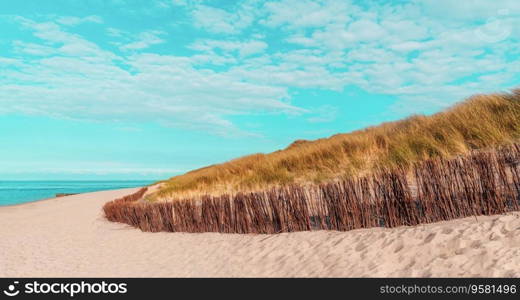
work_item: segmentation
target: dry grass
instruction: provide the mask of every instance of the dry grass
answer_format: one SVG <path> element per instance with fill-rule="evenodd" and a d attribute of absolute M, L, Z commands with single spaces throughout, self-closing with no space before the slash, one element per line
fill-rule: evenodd
<path fill-rule="evenodd" d="M 106 218 L 111 221 L 125 223 L 145 231 L 249 233 L 271 233 L 317 230 L 333 230 L 344 231 L 361 228 L 413 225 L 473 216 L 497 214 L 520 210 L 520 143 L 487 151 L 479 151 L 447 160 L 438 158 L 414 164 L 409 170 L 411 177 L 403 169 L 382 170 L 370 175 L 317 185 L 292 185 L 256 192 L 217 196 L 205 196 L 200 199 L 186 199 L 177 201 L 151 202 L 138 201 L 145 192 L 145 188 L 132 195 L 106 203 L 103 208 Z"/>
<path fill-rule="evenodd" d="M 189 198 L 206 194 L 213 195 L 261 190 L 291 183 L 318 183 L 334 180 L 338 180 L 365 175 L 383 167 L 391 169 L 407 168 L 416 162 L 434 158 L 449 158 L 475 150 L 509 144 L 520 139 L 520 89 L 508 94 L 477 95 L 446 110 L 431 116 L 414 116 L 400 121 L 386 123 L 365 129 L 314 141 L 297 141 L 286 149 L 267 154 L 254 154 L 223 163 L 192 171 L 165 181 L 163 187 L 157 192 L 147 197 L 148 200 Z"/>

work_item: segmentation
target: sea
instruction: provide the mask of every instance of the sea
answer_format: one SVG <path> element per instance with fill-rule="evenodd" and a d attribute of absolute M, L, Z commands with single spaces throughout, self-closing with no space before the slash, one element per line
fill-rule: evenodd
<path fill-rule="evenodd" d="M 52 198 L 59 194 L 66 194 L 81 193 L 117 189 L 139 187 L 154 183 L 156 181 L 0 181 L 0 206 L 19 204 L 29 202 L 45 199 Z"/>

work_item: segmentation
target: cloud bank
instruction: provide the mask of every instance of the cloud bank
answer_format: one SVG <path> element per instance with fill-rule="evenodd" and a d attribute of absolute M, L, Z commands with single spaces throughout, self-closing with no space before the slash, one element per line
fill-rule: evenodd
<path fill-rule="evenodd" d="M 281 1 L 242 1 L 220 7 L 210 1 L 155 1 L 154 12 L 169 11 L 184 17 L 184 22 L 172 20 L 170 24 L 129 32 L 110 23 L 110 18 L 95 15 L 50 17 L 2 16 L 1 21 L 16 26 L 23 34 L 3 45 L 10 50 L 0 57 L 0 114 L 15 113 L 101 121 L 155 121 L 166 125 L 227 135 L 249 134 L 230 120 L 232 116 L 254 114 L 277 114 L 304 115 L 309 122 L 325 122 L 333 119 L 336 112 L 326 113 L 327 103 L 316 98 L 319 117 L 308 116 L 309 111 L 294 104 L 291 91 L 313 89 L 341 91 L 353 85 L 374 94 L 394 95 L 398 100 L 397 107 L 414 112 L 423 107 L 432 108 L 444 106 L 471 94 L 499 90 L 519 83 L 520 15 L 520 1 L 409 1 L 396 4 L 373 2 L 367 4 L 341 0 L 285 0 Z M 78 30 L 81 26 L 96 26 L 104 30 L 106 41 Z M 187 30 L 189 38 L 179 39 L 181 32 Z M 344 101 L 359 101 L 346 96 Z"/>

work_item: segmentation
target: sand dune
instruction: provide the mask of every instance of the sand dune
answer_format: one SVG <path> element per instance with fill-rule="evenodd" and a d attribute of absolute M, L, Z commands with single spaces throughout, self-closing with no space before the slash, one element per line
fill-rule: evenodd
<path fill-rule="evenodd" d="M 413 227 L 364 229 L 347 232 L 303 232 L 274 235 L 231 235 L 212 233 L 197 234 L 175 233 L 145 233 L 125 225 L 108 222 L 102 218 L 101 207 L 107 201 L 136 191 L 138 189 L 123 189 L 70 196 L 8 207 L 0 207 L 0 277 L 26 276 L 43 277 L 247 277 L 255 276 L 268 277 L 392 277 L 497 276 L 520 276 L 520 213 L 506 215 L 472 218 Z"/>

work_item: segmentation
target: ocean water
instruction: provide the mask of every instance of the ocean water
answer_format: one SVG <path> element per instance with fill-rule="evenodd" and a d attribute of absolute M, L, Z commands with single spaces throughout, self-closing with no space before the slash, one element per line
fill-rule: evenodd
<path fill-rule="evenodd" d="M 58 193 L 81 193 L 117 189 L 145 186 L 156 181 L 0 181 L 0 206 L 17 204 L 55 197 Z"/>

